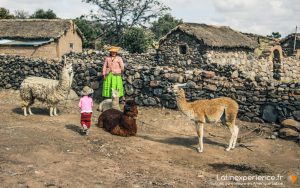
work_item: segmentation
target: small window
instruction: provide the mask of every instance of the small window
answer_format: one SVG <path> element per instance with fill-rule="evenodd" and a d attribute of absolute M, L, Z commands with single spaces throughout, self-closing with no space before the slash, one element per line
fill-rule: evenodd
<path fill-rule="evenodd" d="M 179 45 L 179 54 L 187 54 L 188 48 L 186 44 L 182 44 L 184 45 Z"/>
<path fill-rule="evenodd" d="M 74 45 L 75 44 L 71 43 L 69 45 L 71 50 L 72 49 L 73 50 L 74 49 Z"/>

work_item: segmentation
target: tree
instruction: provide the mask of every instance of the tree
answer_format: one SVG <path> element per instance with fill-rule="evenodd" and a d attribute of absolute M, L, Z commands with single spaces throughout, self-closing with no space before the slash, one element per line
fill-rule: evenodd
<path fill-rule="evenodd" d="M 124 33 L 124 35 L 122 41 L 122 46 L 131 53 L 142 53 L 147 51 L 148 47 L 152 44 L 153 38 L 154 37 L 152 33 L 153 32 L 147 32 L 147 30 L 140 27 L 132 27 L 134 28 L 127 29 Z"/>
<path fill-rule="evenodd" d="M 276 39 L 281 38 L 281 34 L 278 32 L 272 32 L 272 34 L 271 35 L 267 35 L 267 37 L 276 38 Z"/>
<path fill-rule="evenodd" d="M 15 17 L 11 14 L 10 14 L 9 10 L 2 7 L 0 7 L 0 19 L 12 19 Z"/>
<path fill-rule="evenodd" d="M 94 45 L 96 38 L 100 36 L 102 32 L 101 31 L 101 24 L 97 22 L 93 21 L 90 21 L 88 20 L 83 16 L 80 17 L 75 19 L 74 21 L 75 23 L 84 35 L 85 36 L 85 40 L 83 44 L 83 47 L 86 48 L 94 48 Z"/>
<path fill-rule="evenodd" d="M 179 20 L 175 18 L 170 14 L 165 14 L 156 21 L 153 22 L 151 28 L 150 26 L 151 31 L 155 34 L 155 39 L 157 40 L 159 39 L 163 36 L 167 34 L 170 30 L 174 28 L 178 25 L 182 23 L 182 21 L 181 19 Z"/>
<path fill-rule="evenodd" d="M 23 10 L 16 10 L 14 16 L 15 14 L 15 18 L 20 19 L 25 19 L 29 18 L 29 13 Z"/>
<path fill-rule="evenodd" d="M 170 8 L 161 3 L 157 0 L 117 0 L 119 1 L 113 0 L 83 0 L 83 2 L 90 3 L 94 4 L 98 6 L 99 10 L 97 14 L 92 13 L 92 18 L 97 20 L 106 25 L 106 30 L 110 30 L 105 33 L 111 33 L 115 38 L 113 42 L 120 44 L 122 39 L 122 35 L 126 28 L 130 29 L 136 26 L 140 26 L 149 23 L 152 19 L 156 18 L 164 13 Z"/>
<path fill-rule="evenodd" d="M 39 9 L 35 11 L 30 17 L 32 19 L 57 19 L 57 17 L 55 13 L 54 14 L 53 10 L 49 9 L 46 11 L 42 9 Z"/>

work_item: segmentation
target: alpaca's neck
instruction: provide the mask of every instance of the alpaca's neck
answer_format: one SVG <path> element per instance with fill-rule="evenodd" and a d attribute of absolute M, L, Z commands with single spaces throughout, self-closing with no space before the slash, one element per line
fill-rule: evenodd
<path fill-rule="evenodd" d="M 119 97 L 113 97 L 112 102 L 112 107 L 114 108 L 119 107 Z"/>
<path fill-rule="evenodd" d="M 57 87 L 57 91 L 61 93 L 66 94 L 70 90 L 73 78 L 73 74 L 69 75 L 68 70 L 64 68 L 63 69 L 61 73 L 61 76 Z"/>
<path fill-rule="evenodd" d="M 176 97 L 176 99 L 177 105 L 180 111 L 186 115 L 189 115 L 189 111 L 191 110 L 191 106 L 190 103 L 187 102 L 185 96 L 180 96 L 182 97 Z"/>

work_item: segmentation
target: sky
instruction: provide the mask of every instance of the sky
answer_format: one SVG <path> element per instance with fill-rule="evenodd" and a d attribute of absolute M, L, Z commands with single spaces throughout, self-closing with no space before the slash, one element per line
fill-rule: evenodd
<path fill-rule="evenodd" d="M 163 3 L 171 8 L 170 13 L 175 17 L 181 19 L 185 22 L 204 23 L 211 25 L 222 25 L 231 27 L 233 29 L 244 32 L 264 35 L 268 35 L 274 32 L 280 32 L 283 37 L 295 31 L 296 26 L 300 27 L 300 0 L 159 0 Z M 97 8 L 93 5 L 85 3 L 80 0 L 0 0 L 0 7 L 6 7 L 12 14 L 17 10 L 24 10 L 32 14 L 37 8 L 51 9 L 61 18 L 75 18 L 83 15 L 87 15 L 91 9 L 95 9 Z M 300 28 L 298 30 L 299 33 Z"/>

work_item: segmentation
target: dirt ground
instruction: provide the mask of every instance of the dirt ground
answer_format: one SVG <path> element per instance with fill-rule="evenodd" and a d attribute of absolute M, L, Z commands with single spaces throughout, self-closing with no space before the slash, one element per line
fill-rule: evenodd
<path fill-rule="evenodd" d="M 114 136 L 95 126 L 99 114 L 96 110 L 96 104 L 93 116 L 93 123 L 89 137 L 82 135 L 79 120 L 80 116 L 76 101 L 61 104 L 59 117 L 48 117 L 48 111 L 41 103 L 36 103 L 33 107 L 33 116 L 24 117 L 19 106 L 19 96 L 17 91 L 1 90 L 0 95 L 0 187 L 215 187 L 219 186 L 234 187 L 260 187 L 265 184 L 271 187 L 292 187 L 292 183 L 288 179 L 293 175 L 298 177 L 297 185 L 300 185 L 300 151 L 299 144 L 293 141 L 288 141 L 280 139 L 266 139 L 275 125 L 263 124 L 264 134 L 260 135 L 252 134 L 244 139 L 235 150 L 228 152 L 224 150 L 229 140 L 230 134 L 228 129 L 219 125 L 207 125 L 204 129 L 204 152 L 200 154 L 196 152 L 197 139 L 193 124 L 186 119 L 179 111 L 164 109 L 139 107 L 138 126 L 138 134 L 134 137 L 122 137 Z M 256 179 L 248 181 L 249 185 L 242 184 L 238 179 L 225 181 L 221 181 L 225 175 L 230 176 L 282 176 L 282 180 L 262 181 Z M 242 135 L 259 126 L 259 124 L 238 121 Z"/>

